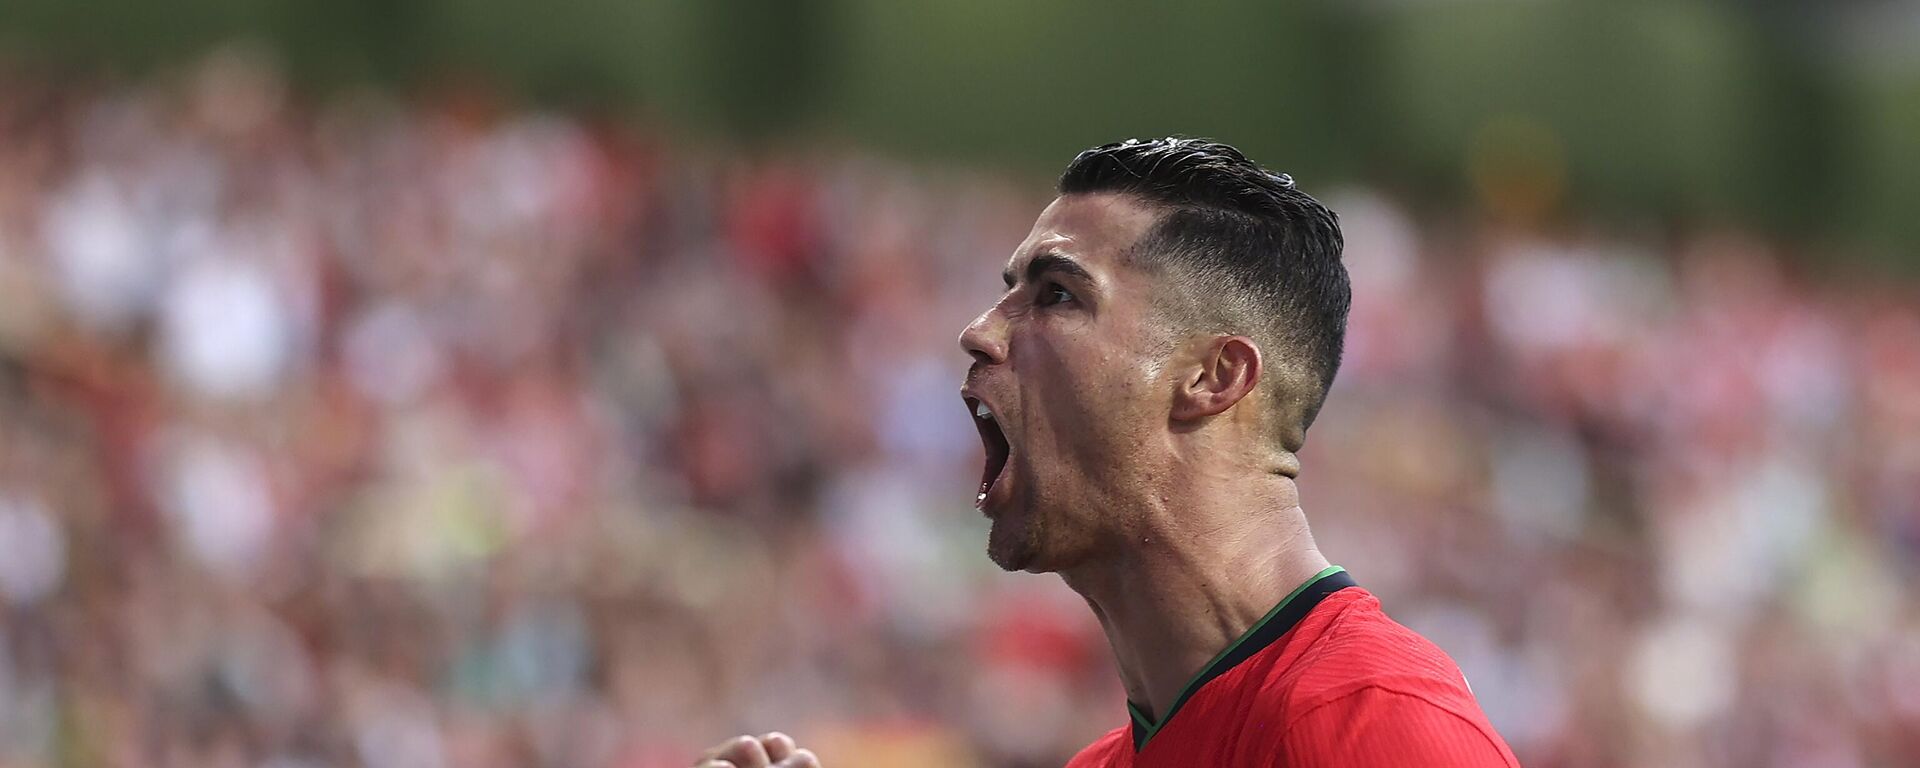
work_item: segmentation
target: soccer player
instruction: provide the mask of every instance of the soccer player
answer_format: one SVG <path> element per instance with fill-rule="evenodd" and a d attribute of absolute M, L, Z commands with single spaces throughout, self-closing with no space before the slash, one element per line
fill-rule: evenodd
<path fill-rule="evenodd" d="M 1127 696 L 1127 723 L 1079 752 L 1068 768 L 1180 766 L 1517 766 L 1517 761 L 1482 713 L 1455 663 L 1433 644 L 1387 617 L 1378 600 L 1318 551 L 1299 501 L 1300 449 L 1339 364 L 1350 293 L 1336 216 L 1284 175 L 1266 171 L 1226 144 L 1185 138 L 1107 144 L 1079 154 L 1062 174 L 1058 192 L 1002 272 L 1007 289 L 959 338 L 973 363 L 961 392 L 986 446 L 986 464 L 976 504 L 991 521 L 987 555 L 1004 569 L 1056 573 L 1086 601 L 1107 634 Z M 707 753 L 701 766 L 816 765 L 783 734 L 738 738 Z"/>

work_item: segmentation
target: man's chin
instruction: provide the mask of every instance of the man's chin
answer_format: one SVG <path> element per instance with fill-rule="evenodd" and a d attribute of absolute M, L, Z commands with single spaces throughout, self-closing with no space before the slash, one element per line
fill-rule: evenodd
<path fill-rule="evenodd" d="M 994 564 L 1008 572 L 1043 572 L 1048 569 L 1038 566 L 1041 550 L 1037 533 L 1026 520 L 1015 520 L 1004 517 L 993 521 L 988 535 L 987 555 Z"/>

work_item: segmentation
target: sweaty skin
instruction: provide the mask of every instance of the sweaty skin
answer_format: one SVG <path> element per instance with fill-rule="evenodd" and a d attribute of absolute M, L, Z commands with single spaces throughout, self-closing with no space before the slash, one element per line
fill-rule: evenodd
<path fill-rule="evenodd" d="M 1168 281 L 1130 257 L 1131 249 L 1164 212 L 1127 195 L 1065 195 L 1048 206 L 1006 266 L 1015 285 L 963 331 L 960 342 L 975 361 L 962 394 L 989 404 L 1012 449 L 1008 469 L 987 499 L 990 556 L 1005 569 L 1057 572 L 1093 608 L 1113 649 L 1129 698 L 1159 717 L 1200 669 L 1297 586 L 1329 565 L 1312 541 L 1293 478 L 1298 458 L 1275 444 L 1260 411 L 1260 351 L 1247 338 L 1178 329 L 1156 307 L 1179 301 Z M 1069 257 L 1087 276 L 1050 271 L 1029 276 L 1028 263 L 1048 254 Z"/>

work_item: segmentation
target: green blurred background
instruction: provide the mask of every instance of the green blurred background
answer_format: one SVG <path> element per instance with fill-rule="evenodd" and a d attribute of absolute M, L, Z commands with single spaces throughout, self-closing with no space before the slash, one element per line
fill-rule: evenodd
<path fill-rule="evenodd" d="M 1920 191 L 1920 18 L 1912 3 L 1753 1 L 1267 2 L 1210 0 L 1179 4 L 785 0 L 499 2 L 495 0 L 182 0 L 160 3 L 0 0 L 0 49 L 17 61 L 113 73 L 135 73 L 184 62 L 218 42 L 251 39 L 278 52 L 295 81 L 323 91 L 371 82 L 413 88 L 479 81 L 535 102 L 642 117 L 702 138 L 722 134 L 750 143 L 844 141 L 921 156 L 1050 172 L 1071 152 L 1105 137 L 1178 132 L 1226 137 L 1313 180 L 1362 180 L 1446 204 L 1467 196 L 1514 214 L 1551 217 L 1567 210 L 1631 225 L 1656 226 L 1673 218 L 1758 227 L 1837 258 L 1912 271 L 1920 262 L 1920 218 L 1907 213 Z"/>

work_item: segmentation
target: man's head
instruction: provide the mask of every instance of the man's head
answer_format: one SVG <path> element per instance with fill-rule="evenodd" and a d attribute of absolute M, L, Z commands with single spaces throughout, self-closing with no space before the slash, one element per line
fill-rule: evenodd
<path fill-rule="evenodd" d="M 1068 567 L 1098 552 L 1105 542 L 1140 532 L 1141 521 L 1130 516 L 1141 500 L 1200 474 L 1232 480 L 1253 471 L 1294 475 L 1297 452 L 1337 370 L 1350 296 L 1339 228 L 1331 211 L 1295 188 L 1291 178 L 1263 170 L 1230 146 L 1205 140 L 1172 138 L 1111 144 L 1081 152 L 1061 175 L 1058 198 L 1046 208 L 1006 266 L 1007 292 L 964 330 L 960 342 L 974 359 L 965 393 L 988 448 L 981 506 L 994 521 L 988 554 L 1005 569 L 1044 571 Z"/>

